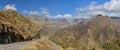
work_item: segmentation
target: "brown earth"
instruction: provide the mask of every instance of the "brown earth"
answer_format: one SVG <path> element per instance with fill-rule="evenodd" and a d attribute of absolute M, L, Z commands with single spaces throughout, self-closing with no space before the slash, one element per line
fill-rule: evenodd
<path fill-rule="evenodd" d="M 39 40 L 37 41 L 32 43 L 24 48 L 23 50 L 53 50 L 51 44 L 45 40 Z"/>

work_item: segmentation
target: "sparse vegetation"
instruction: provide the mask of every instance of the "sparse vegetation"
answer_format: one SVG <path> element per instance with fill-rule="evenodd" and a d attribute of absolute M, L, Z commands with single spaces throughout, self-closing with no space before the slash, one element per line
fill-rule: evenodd
<path fill-rule="evenodd" d="M 24 48 L 22 49 L 25 50 L 53 50 L 50 43 L 44 40 L 39 40 L 30 44 Z"/>
<path fill-rule="evenodd" d="M 106 50 L 112 49 L 112 50 L 116 49 L 115 50 L 119 49 L 119 45 L 118 47 L 119 43 L 118 42 L 114 42 L 118 44 L 113 44 L 109 43 L 111 44 L 107 43 L 106 45 L 106 42 L 113 42 L 114 40 L 114 39 L 118 38 L 119 40 L 119 36 L 115 36 L 120 34 L 119 30 L 120 32 L 120 30 L 117 26 L 120 24 L 118 23 L 114 20 L 110 18 L 107 16 L 99 16 L 101 17 L 96 17 L 89 20 L 90 21 L 86 21 L 86 22 L 75 26 L 71 26 L 62 30 L 62 31 L 55 33 L 58 35 L 56 35 L 51 38 L 49 38 L 57 44 L 63 47 L 63 48 L 74 47 L 80 49 L 78 50 L 84 49 L 81 47 L 84 47 L 88 49 L 93 50 L 102 49 L 104 46 Z M 101 45 L 98 45 L 99 44 Z M 94 48 L 95 47 L 97 48 Z"/>
<path fill-rule="evenodd" d="M 105 50 L 120 50 L 120 47 L 118 45 L 111 43 L 105 43 L 104 46 Z"/>
<path fill-rule="evenodd" d="M 89 49 L 92 50 L 97 50 L 95 48 L 91 48 L 93 49 Z"/>
<path fill-rule="evenodd" d="M 8 28 L 10 26 L 17 30 L 18 33 L 15 34 L 19 34 L 25 39 L 23 40 L 30 40 L 35 36 L 36 36 L 38 31 L 39 31 L 40 28 L 38 27 L 41 27 L 36 24 L 30 21 L 29 19 L 15 11 L 11 10 L 0 10 L 0 24 L 1 24 L 9 25 L 4 27 L 3 28 L 4 31 L 6 31 L 7 34 L 8 33 L 10 32 L 5 30 L 7 30 L 8 29 L 4 29 L 5 28 Z M 13 30 L 12 30 L 13 32 L 15 31 Z M 14 34 L 12 33 L 11 33 L 9 34 Z M 3 35 L 2 35 L 1 36 L 5 36 Z M 4 38 L 3 41 L 5 40 Z M 18 35 L 16 35 L 14 35 L 16 36 Z M 0 32 L 0 34 L 1 34 L 1 33 Z M 20 36 L 18 36 L 18 37 L 19 37 Z M 2 37 L 0 37 L 0 38 L 1 38 Z M 1 31 L 2 31 L 2 30 L 1 30 Z"/>

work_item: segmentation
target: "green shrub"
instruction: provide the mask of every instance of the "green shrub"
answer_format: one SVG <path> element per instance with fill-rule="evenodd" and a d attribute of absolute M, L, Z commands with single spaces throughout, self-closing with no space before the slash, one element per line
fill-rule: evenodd
<path fill-rule="evenodd" d="M 107 50 L 120 50 L 119 46 L 115 44 L 111 43 L 105 43 L 104 45 L 104 49 Z"/>
<path fill-rule="evenodd" d="M 92 50 L 97 50 L 95 48 L 91 48 L 93 49 L 89 49 Z"/>

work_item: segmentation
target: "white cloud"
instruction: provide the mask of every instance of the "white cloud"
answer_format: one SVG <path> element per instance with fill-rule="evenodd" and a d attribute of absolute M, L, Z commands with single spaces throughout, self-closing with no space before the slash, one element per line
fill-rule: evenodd
<path fill-rule="evenodd" d="M 40 8 L 41 12 L 40 13 L 44 16 L 48 17 L 49 18 L 70 18 L 74 16 L 70 14 L 62 14 L 64 15 L 59 14 L 52 16 L 54 15 L 50 15 L 50 13 L 48 9 L 46 8 L 42 8 L 44 7 Z"/>
<path fill-rule="evenodd" d="M 119 14 L 120 14 L 120 0 L 111 0 L 108 2 L 106 2 L 102 4 L 98 5 L 97 6 L 97 2 L 94 2 L 89 5 L 89 6 L 82 8 L 77 8 L 77 10 L 79 13 L 80 14 L 84 12 L 85 13 L 87 13 L 85 15 L 89 16 L 94 15 L 103 14 L 103 15 L 116 16 L 120 16 L 120 15 L 116 15 Z M 108 11 L 109 13 L 110 14 L 107 13 Z"/>
<path fill-rule="evenodd" d="M 120 12 L 116 12 L 109 14 L 109 16 L 113 16 L 120 17 Z"/>
<path fill-rule="evenodd" d="M 48 17 L 50 17 L 49 12 L 47 8 L 40 8 L 41 11 L 31 11 L 23 10 L 24 13 L 28 13 L 30 15 L 38 15 Z"/>
<path fill-rule="evenodd" d="M 38 15 L 41 14 L 37 11 L 31 11 L 27 14 L 32 15 Z"/>
<path fill-rule="evenodd" d="M 120 11 L 120 0 L 111 0 L 110 2 L 106 2 L 104 5 L 104 9 L 107 11 L 117 12 Z"/>
<path fill-rule="evenodd" d="M 47 8 L 40 8 L 41 10 L 41 14 L 45 16 L 48 16 L 49 14 L 49 12 Z"/>
<path fill-rule="evenodd" d="M 25 13 L 29 12 L 27 10 L 23 10 L 24 14 Z"/>
<path fill-rule="evenodd" d="M 54 17 L 56 18 L 70 18 L 74 16 L 70 14 L 65 14 L 63 15 L 59 14 Z"/>
<path fill-rule="evenodd" d="M 103 4 L 97 5 L 90 4 L 88 7 L 82 8 L 77 9 L 80 11 L 106 11 L 115 12 L 119 12 L 120 10 L 120 0 L 112 0 Z"/>
<path fill-rule="evenodd" d="M 17 5 L 13 4 L 9 4 L 7 5 L 2 9 L 9 10 L 17 10 L 17 8 L 15 6 Z"/>

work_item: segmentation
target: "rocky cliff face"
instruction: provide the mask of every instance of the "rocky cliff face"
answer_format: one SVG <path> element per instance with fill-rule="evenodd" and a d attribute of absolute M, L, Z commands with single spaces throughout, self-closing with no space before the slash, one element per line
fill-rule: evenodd
<path fill-rule="evenodd" d="M 77 50 L 90 50 L 95 49 L 97 50 L 102 49 L 109 50 L 110 48 L 115 49 L 119 49 L 118 44 L 119 44 L 120 32 L 120 24 L 115 21 L 107 16 L 99 16 L 101 17 L 96 17 L 89 20 L 81 24 L 77 24 L 79 25 L 69 27 L 62 30 L 57 33 L 56 34 L 56 35 L 50 38 L 50 39 L 56 43 L 56 44 L 60 45 L 64 48 L 72 47 L 73 48 L 77 48 Z M 117 44 L 113 42 L 116 42 L 117 39 Z M 115 46 L 117 47 L 112 47 Z"/>
<path fill-rule="evenodd" d="M 24 41 L 25 40 L 22 34 L 20 34 L 20 32 L 15 28 L 9 25 L 5 24 L 0 24 L 0 44 L 15 43 L 14 42 Z"/>

